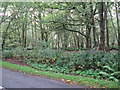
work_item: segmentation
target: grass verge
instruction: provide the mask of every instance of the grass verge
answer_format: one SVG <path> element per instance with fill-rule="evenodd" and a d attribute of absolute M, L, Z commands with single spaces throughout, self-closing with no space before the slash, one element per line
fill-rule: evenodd
<path fill-rule="evenodd" d="M 102 87 L 107 88 L 118 88 L 118 83 L 117 82 L 109 81 L 94 79 L 86 77 L 78 76 L 69 75 L 57 73 L 52 72 L 48 71 L 40 71 L 27 66 L 23 66 L 19 65 L 6 62 L 0 60 L 0 67 L 2 67 L 12 70 L 25 72 L 25 73 L 34 75 L 45 76 L 49 78 L 58 79 L 62 79 L 74 81 L 78 82 L 80 85 L 90 86 L 100 88 L 104 88 Z"/>

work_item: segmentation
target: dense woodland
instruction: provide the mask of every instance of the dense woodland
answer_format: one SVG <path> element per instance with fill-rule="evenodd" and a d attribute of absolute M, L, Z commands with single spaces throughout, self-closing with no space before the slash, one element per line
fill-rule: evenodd
<path fill-rule="evenodd" d="M 0 8 L 1 11 L 0 16 L 0 25 L 2 36 L 2 43 L 3 59 L 11 58 L 15 58 L 24 62 L 30 65 L 35 68 L 49 71 L 58 72 L 76 75 L 80 75 L 95 78 L 111 80 L 116 81 L 120 78 L 119 65 L 118 60 L 119 62 L 118 54 L 117 54 L 120 44 L 120 26 L 119 15 L 120 11 L 119 7 L 120 3 L 116 2 L 48 2 L 29 2 L 25 3 L 21 2 L 2 2 Z"/>
<path fill-rule="evenodd" d="M 114 47 L 120 46 L 120 36 L 119 19 L 118 15 L 119 11 L 118 4 L 120 3 L 106 2 L 108 3 L 102 2 L 104 3 L 94 2 L 95 3 L 87 2 L 89 3 L 83 2 L 67 2 L 61 3 L 63 2 L 54 3 L 56 2 L 50 3 L 41 3 L 37 2 L 23 3 L 15 2 L 17 3 L 2 3 L 1 8 L 1 20 L 0 25 L 1 23 L 2 37 L 3 41 L 2 46 L 3 49 L 7 47 L 11 48 L 13 47 L 14 48 L 19 46 L 26 47 L 37 47 L 40 41 L 46 43 L 51 47 L 59 49 L 63 49 L 70 48 L 78 49 L 82 48 L 87 49 L 95 48 L 100 50 L 104 50 L 113 46 Z"/>

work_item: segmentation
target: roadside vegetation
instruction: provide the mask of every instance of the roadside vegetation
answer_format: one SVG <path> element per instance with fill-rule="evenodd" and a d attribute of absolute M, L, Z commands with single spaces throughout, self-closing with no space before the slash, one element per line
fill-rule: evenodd
<path fill-rule="evenodd" d="M 25 73 L 28 74 L 34 75 L 41 76 L 45 77 L 59 80 L 63 81 L 72 85 L 73 84 L 78 84 L 82 85 L 87 86 L 90 88 L 118 88 L 118 84 L 117 82 L 102 80 L 89 78 L 85 77 L 79 76 L 68 75 L 60 73 L 56 73 L 49 71 L 45 71 L 37 70 L 27 66 L 23 66 L 15 64 L 7 63 L 9 62 L 0 61 L 0 66 L 3 65 L 1 66 L 7 69 L 9 69 L 15 71 L 20 71 Z"/>
<path fill-rule="evenodd" d="M 17 61 L 19 61 L 25 63 L 25 64 L 30 66 L 38 70 L 48 71 L 52 71 L 53 72 L 66 74 L 82 76 L 88 77 L 96 79 L 101 79 L 118 82 L 120 78 L 120 71 L 117 69 L 120 67 L 118 64 L 118 54 L 117 52 L 113 53 L 111 53 L 103 51 L 94 51 L 96 52 L 88 51 L 79 51 L 74 53 L 70 53 L 62 50 L 55 50 L 48 48 L 44 49 L 38 48 L 34 48 L 33 50 L 29 50 L 20 48 L 16 48 L 15 50 L 6 50 L 4 51 L 2 57 L 3 55 L 3 60 L 7 60 L 8 58 L 8 61 L 12 60 L 12 58 L 15 58 L 17 63 Z"/>

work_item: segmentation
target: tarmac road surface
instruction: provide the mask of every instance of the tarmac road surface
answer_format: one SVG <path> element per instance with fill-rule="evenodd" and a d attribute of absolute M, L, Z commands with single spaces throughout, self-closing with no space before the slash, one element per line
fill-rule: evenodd
<path fill-rule="evenodd" d="M 88 88 L 83 86 L 77 85 L 70 85 L 66 83 L 50 79 L 46 78 L 39 77 L 37 76 L 33 76 L 20 72 L 15 72 L 5 69 L 2 68 L 2 85 L 0 85 L 1 86 L 7 88 Z"/>

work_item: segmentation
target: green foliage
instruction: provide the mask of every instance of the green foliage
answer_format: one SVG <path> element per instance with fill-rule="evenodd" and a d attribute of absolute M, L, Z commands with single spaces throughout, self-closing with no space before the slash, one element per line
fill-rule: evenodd
<path fill-rule="evenodd" d="M 65 50 L 70 51 L 71 51 L 80 50 L 78 49 L 70 47 L 67 47 L 69 48 L 65 48 Z"/>
<path fill-rule="evenodd" d="M 117 46 L 112 46 L 108 49 L 113 50 L 119 50 L 119 47 Z"/>
<path fill-rule="evenodd" d="M 19 43 L 17 42 L 15 42 L 10 44 L 6 47 L 13 48 L 20 46 L 19 45 Z"/>
<path fill-rule="evenodd" d="M 42 50 L 38 50 L 37 54 L 34 50 L 27 55 L 27 62 L 34 67 L 41 70 L 45 70 L 49 71 L 65 73 L 77 75 L 88 76 L 94 78 L 110 78 L 110 73 L 112 76 L 114 75 L 116 79 L 120 78 L 118 77 L 120 76 L 116 77 L 113 73 L 118 69 L 115 67 L 117 64 L 117 59 L 115 58 L 116 54 L 117 53 L 110 53 L 99 51 L 94 53 L 88 52 L 90 51 L 85 52 L 85 51 L 83 52 L 69 53 L 61 51 L 52 50 L 48 49 L 44 49 Z M 109 66 L 113 66 L 111 67 L 113 68 L 109 67 Z M 117 80 L 114 79 L 116 82 Z M 33 57 L 28 57 L 31 56 Z M 36 60 L 35 58 L 36 56 Z M 106 65 L 110 65 L 108 66 Z M 100 76 L 101 75 L 103 76 Z"/>
<path fill-rule="evenodd" d="M 25 48 L 28 50 L 30 50 L 35 49 L 31 46 Z"/>
<path fill-rule="evenodd" d="M 113 72 L 115 70 L 110 67 L 108 66 L 103 66 L 103 68 Z"/>
<path fill-rule="evenodd" d="M 95 72 L 93 69 L 89 69 L 84 71 L 83 70 L 80 74 L 81 76 L 85 76 L 88 77 L 100 79 L 100 76 L 97 70 Z"/>
<path fill-rule="evenodd" d="M 47 71 L 57 72 L 62 73 L 68 74 L 70 71 L 73 71 L 69 69 L 68 68 L 55 66 L 51 65 L 48 66 L 48 64 L 42 64 L 34 63 L 30 63 L 30 65 L 37 69 Z"/>
<path fill-rule="evenodd" d="M 109 74 L 105 72 L 101 72 L 103 71 L 99 72 L 99 74 L 101 74 L 105 76 L 105 77 L 109 76 Z"/>
<path fill-rule="evenodd" d="M 2 53 L 2 58 L 4 59 L 8 59 L 13 57 L 13 50 L 4 50 Z"/>
<path fill-rule="evenodd" d="M 4 57 L 7 58 L 13 57 L 13 56 L 17 58 L 22 58 L 24 62 L 28 64 L 37 69 L 48 71 L 58 72 L 62 73 L 78 75 L 95 78 L 105 78 L 105 79 L 117 81 L 120 77 L 118 74 L 119 74 L 118 69 L 118 64 L 117 53 L 111 53 L 100 51 L 95 52 L 87 51 L 79 51 L 75 53 L 70 53 L 60 50 L 54 50 L 47 47 L 45 48 L 41 48 L 42 44 L 41 45 L 39 48 L 35 48 L 31 50 L 24 49 L 20 48 L 17 48 L 10 52 L 4 52 Z M 113 78 L 114 76 L 114 80 Z"/>
<path fill-rule="evenodd" d="M 3 45 L 2 45 L 5 50 L 3 52 L 3 58 L 13 58 L 11 57 L 20 58 L 24 62 L 31 65 L 31 66 L 41 70 L 45 70 L 49 71 L 65 73 L 77 75 L 88 76 L 94 78 L 100 78 L 117 81 L 120 77 L 118 68 L 120 68 L 118 64 L 119 59 L 117 53 L 111 53 L 100 51 L 96 52 L 97 48 L 98 47 L 92 48 L 90 49 L 94 51 L 93 52 L 89 51 L 84 51 L 87 49 L 83 47 L 88 45 L 84 42 L 89 36 L 91 44 L 92 45 L 89 46 L 94 47 L 93 45 L 98 44 L 97 46 L 98 46 L 103 43 L 100 41 L 100 43 L 97 41 L 101 38 L 100 31 L 104 29 L 97 27 L 99 24 L 99 20 L 100 20 L 101 23 L 103 21 L 100 16 L 98 12 L 100 8 L 100 4 L 98 3 L 79 3 L 45 2 L 37 3 L 39 2 L 26 3 L 20 2 L 22 3 L 2 3 L 2 10 L 3 14 L 5 14 L 11 12 L 10 16 L 8 15 L 2 15 L 1 22 Z M 116 19 L 114 19 L 117 14 L 113 9 L 114 9 L 115 3 L 109 4 L 106 4 L 104 9 L 108 8 L 109 10 L 110 8 L 109 13 L 113 14 L 114 13 L 116 13 L 116 15 L 108 15 L 107 17 L 112 19 L 106 19 L 108 20 L 109 24 L 107 26 L 108 30 L 112 30 L 107 34 L 113 37 L 109 37 L 109 39 L 110 45 L 116 45 L 114 46 L 110 46 L 110 50 L 118 50 L 118 48 L 116 44 L 117 40 L 116 36 L 118 32 L 116 28 L 120 28 L 113 22 L 116 22 Z M 89 31 L 89 28 L 92 28 L 93 26 L 96 31 L 93 36 Z M 73 51 L 76 50 L 79 52 L 71 53 L 70 51 Z M 53 51 L 49 46 L 55 47 Z M 26 48 L 21 48 L 20 46 L 24 46 Z M 58 48 L 64 51 L 57 50 Z M 112 13 L 111 13 L 111 9 L 114 12 Z M 70 52 L 65 52 L 65 49 L 66 50 Z M 98 20 L 94 18 L 100 18 Z M 104 34 L 107 35 L 106 31 Z M 42 40 L 40 40 L 41 38 L 42 36 Z M 64 47 L 69 47 L 67 48 Z"/>
<path fill-rule="evenodd" d="M 86 69 L 98 69 L 99 68 L 100 69 L 103 64 L 104 64 L 106 63 L 101 60 L 104 56 L 104 52 L 102 52 L 92 53 L 88 51 L 86 52 L 81 52 L 83 53 L 79 52 L 73 54 L 70 62 L 72 65 L 70 65 L 75 67 L 73 68 L 85 70 Z"/>
<path fill-rule="evenodd" d="M 48 71 L 43 71 L 37 70 L 27 66 L 23 66 L 10 63 L 2 61 L 0 61 L 0 67 L 2 64 L 2 67 L 7 68 L 11 70 L 17 71 L 21 71 L 25 73 L 40 76 L 38 75 L 43 76 L 47 76 L 49 78 L 59 79 L 63 79 L 68 80 L 68 79 L 72 81 L 78 82 L 78 84 L 88 86 L 93 86 L 94 85 L 96 87 L 102 88 L 104 86 L 107 88 L 118 88 L 118 82 L 108 81 L 104 80 L 94 79 L 86 77 L 76 76 L 71 75 L 67 75 L 59 73 L 56 73 Z M 87 80 L 87 84 L 86 82 Z"/>
<path fill-rule="evenodd" d="M 46 49 L 48 47 L 48 43 L 44 41 L 39 41 L 39 49 Z"/>
<path fill-rule="evenodd" d="M 15 48 L 13 51 L 13 56 L 17 58 L 22 57 L 23 57 L 24 53 L 24 49 L 22 48 Z"/>
<path fill-rule="evenodd" d="M 120 71 L 118 71 L 108 66 L 103 66 L 104 70 L 99 72 L 100 76 L 101 74 L 103 78 L 104 77 L 108 78 L 108 80 L 110 80 L 119 81 L 120 77 Z"/>

